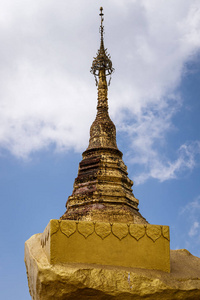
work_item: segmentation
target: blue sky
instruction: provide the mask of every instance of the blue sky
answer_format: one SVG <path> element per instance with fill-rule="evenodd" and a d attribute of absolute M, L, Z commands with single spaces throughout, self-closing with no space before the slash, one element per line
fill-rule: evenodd
<path fill-rule="evenodd" d="M 124 156 L 124 161 L 128 168 L 129 176 L 135 183 L 133 189 L 135 195 L 140 201 L 139 207 L 142 214 L 151 224 L 161 224 L 170 226 L 172 249 L 187 248 L 193 255 L 200 256 L 200 137 L 199 133 L 200 125 L 200 4 L 199 0 L 127 0 L 87 1 L 75 0 L 70 4 L 65 1 L 45 0 L 41 1 L 19 0 L 3 0 L 0 15 L 0 39 L 1 43 L 0 56 L 0 184 L 1 206 L 0 216 L 1 232 L 0 263 L 0 295 L 2 299 L 30 299 L 23 259 L 25 241 L 34 234 L 43 231 L 50 219 L 59 218 L 65 211 L 65 203 L 72 190 L 82 153 L 88 144 L 90 126 L 95 117 L 97 92 L 94 79 L 89 72 L 93 58 L 99 46 L 99 7 L 103 5 L 105 16 L 105 44 L 111 56 L 115 70 L 109 89 L 109 109 L 111 117 L 117 128 L 117 143 Z"/>

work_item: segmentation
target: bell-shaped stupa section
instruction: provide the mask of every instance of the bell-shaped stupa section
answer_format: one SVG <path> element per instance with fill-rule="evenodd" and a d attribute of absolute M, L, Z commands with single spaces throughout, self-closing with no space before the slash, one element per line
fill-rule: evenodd
<path fill-rule="evenodd" d="M 134 197 L 132 190 L 133 183 L 128 177 L 127 168 L 122 159 L 122 154 L 118 149 L 116 141 L 116 128 L 109 116 L 108 109 L 108 100 L 107 95 L 108 91 L 107 76 L 110 77 L 113 71 L 112 63 L 109 55 L 104 47 L 103 32 L 104 32 L 102 7 L 100 8 L 101 24 L 100 28 L 101 36 L 100 48 L 94 61 L 91 68 L 91 72 L 95 77 L 98 88 L 98 97 L 97 114 L 95 120 L 91 126 L 90 131 L 90 135 L 89 146 L 82 155 L 82 160 L 79 165 L 78 175 L 74 183 L 73 193 L 68 199 L 66 206 L 67 210 L 61 218 L 63 220 L 78 220 L 108 222 L 139 223 L 148 223 L 141 215 L 138 210 L 138 205 L 139 201 Z"/>

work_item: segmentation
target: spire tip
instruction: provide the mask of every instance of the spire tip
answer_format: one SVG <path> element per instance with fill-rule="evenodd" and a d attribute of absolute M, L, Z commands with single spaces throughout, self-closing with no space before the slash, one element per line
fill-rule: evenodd
<path fill-rule="evenodd" d="M 100 14 L 98 15 L 102 16 L 105 15 L 101 12 L 103 11 L 103 7 L 100 7 Z"/>
<path fill-rule="evenodd" d="M 104 29 L 103 22 L 104 20 L 103 15 L 104 17 L 103 11 L 103 7 L 100 7 L 100 12 L 101 22 L 100 29 L 101 39 L 100 48 L 97 53 L 97 55 L 94 59 L 92 64 L 91 71 L 90 71 L 95 77 L 96 85 L 98 85 L 98 83 L 97 76 L 98 78 L 100 74 L 100 70 L 103 70 L 105 74 L 105 76 L 112 76 L 110 75 L 114 72 L 114 68 L 112 66 L 112 62 L 110 58 L 110 56 L 107 52 L 107 49 L 104 48 L 104 38 L 103 40 Z M 110 84 L 110 80 L 109 79 L 108 85 Z"/>

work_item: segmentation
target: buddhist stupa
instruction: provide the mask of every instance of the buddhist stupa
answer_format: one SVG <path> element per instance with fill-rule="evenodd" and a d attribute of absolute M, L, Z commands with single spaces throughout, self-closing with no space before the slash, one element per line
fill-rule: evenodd
<path fill-rule="evenodd" d="M 63 220 L 105 221 L 108 222 L 129 222 L 137 224 L 148 224 L 139 212 L 138 205 L 139 201 L 134 196 L 131 188 L 133 183 L 128 177 L 127 168 L 122 159 L 122 154 L 117 147 L 116 138 L 116 129 L 114 124 L 110 118 L 108 111 L 108 84 L 110 83 L 111 75 L 114 70 L 110 56 L 104 46 L 104 31 L 102 6 L 100 12 L 101 21 L 100 30 L 101 37 L 100 42 L 100 47 L 92 63 L 91 72 L 95 77 L 96 83 L 98 87 L 98 101 L 96 118 L 90 128 L 90 135 L 89 146 L 82 155 L 82 160 L 79 165 L 78 175 L 74 183 L 74 187 L 72 195 L 68 199 L 66 206 L 67 210 L 61 218 Z M 107 82 L 107 77 L 110 77 L 109 82 Z"/>
<path fill-rule="evenodd" d="M 169 257 L 169 226 L 150 225 L 143 216 L 139 213 L 138 206 L 138 201 L 134 196 L 132 190 L 133 183 L 128 177 L 127 168 L 122 159 L 122 154 L 117 146 L 116 139 L 116 129 L 114 124 L 109 117 L 108 108 L 108 88 L 114 68 L 112 66 L 111 58 L 104 46 L 103 8 L 101 6 L 100 11 L 101 24 L 100 22 L 100 47 L 92 63 L 91 72 L 95 77 L 98 92 L 97 115 L 90 129 L 90 136 L 88 148 L 82 153 L 82 160 L 79 165 L 78 175 L 74 183 L 73 193 L 68 199 L 66 205 L 67 210 L 59 220 L 51 220 L 47 226 L 41 238 L 41 245 L 50 263 L 50 264 L 69 263 L 97 264 L 104 265 L 130 267 L 135 267 L 161 270 L 169 272 L 170 268 Z"/>
<path fill-rule="evenodd" d="M 93 299 L 97 300 L 110 299 L 116 300 L 139 299 L 164 299 L 200 299 L 200 259 L 194 257 L 186 250 L 171 251 L 171 268 L 170 264 L 170 246 L 169 227 L 164 225 L 150 225 L 139 212 L 138 207 L 139 202 L 135 197 L 132 191 L 133 182 L 128 178 L 127 168 L 122 159 L 122 154 L 116 144 L 116 128 L 109 116 L 108 109 L 108 86 L 114 70 L 110 56 L 104 46 L 103 8 L 101 6 L 100 11 L 101 22 L 100 27 L 100 47 L 92 63 L 91 72 L 95 77 L 98 90 L 97 115 L 90 129 L 90 138 L 88 148 L 82 153 L 82 160 L 79 165 L 78 175 L 74 183 L 73 193 L 68 199 L 66 205 L 66 211 L 60 219 L 51 219 L 43 233 L 33 235 L 25 244 L 25 261 L 30 293 L 33 300 L 84 300 Z"/>

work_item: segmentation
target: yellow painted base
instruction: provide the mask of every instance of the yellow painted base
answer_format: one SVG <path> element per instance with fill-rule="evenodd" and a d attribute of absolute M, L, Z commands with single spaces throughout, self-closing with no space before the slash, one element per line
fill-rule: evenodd
<path fill-rule="evenodd" d="M 91 299 L 100 300 L 106 299 L 113 300 L 173 300 L 186 300 L 200 300 L 200 258 L 193 256 L 186 250 L 170 250 L 171 264 L 171 273 L 163 272 L 163 271 L 111 266 L 94 265 L 73 263 L 61 264 L 50 264 L 44 251 L 41 245 L 41 234 L 34 234 L 25 244 L 25 261 L 30 293 L 33 300 L 87 300 Z"/>
<path fill-rule="evenodd" d="M 160 270 L 170 273 L 170 253 L 169 230 L 169 226 L 135 224 L 113 223 L 97 223 L 83 221 L 51 220 L 42 235 L 41 240 L 41 244 L 46 254 L 48 259 L 51 264 L 66 263 L 79 263 L 90 264 L 107 265 L 149 269 Z"/>

